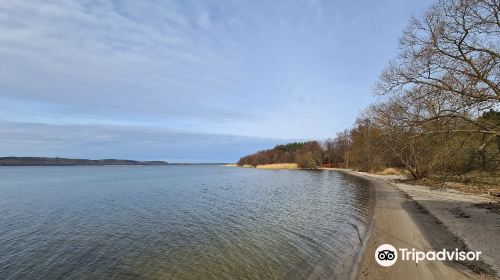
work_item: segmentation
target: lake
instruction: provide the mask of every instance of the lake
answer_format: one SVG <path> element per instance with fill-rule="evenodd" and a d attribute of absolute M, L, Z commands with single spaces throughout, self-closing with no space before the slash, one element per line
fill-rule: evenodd
<path fill-rule="evenodd" d="M 282 170 L 262 170 L 211 165 L 170 165 L 166 166 L 98 166 L 64 167 L 0 167 L 0 279 L 282 279 L 344 279 L 350 276 L 360 249 L 360 237 L 364 236 L 372 215 L 375 191 L 362 179 L 334 171 Z"/>

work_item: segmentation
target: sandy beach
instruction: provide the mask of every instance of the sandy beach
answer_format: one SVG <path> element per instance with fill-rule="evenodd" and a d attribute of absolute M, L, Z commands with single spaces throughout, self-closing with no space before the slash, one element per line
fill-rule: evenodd
<path fill-rule="evenodd" d="M 385 176 L 342 170 L 350 174 L 362 177 L 370 181 L 376 190 L 376 205 L 369 235 L 365 245 L 365 249 L 360 259 L 355 279 L 498 279 L 499 263 L 498 257 L 500 248 L 500 215 L 495 207 L 495 201 L 490 198 L 476 195 L 467 194 L 451 190 L 432 190 L 426 187 L 390 182 L 398 176 Z M 435 261 L 422 261 L 417 264 L 412 261 L 397 261 L 393 266 L 383 267 L 378 264 L 374 257 L 376 249 L 380 244 L 391 244 L 397 248 L 414 248 L 421 251 L 440 250 L 444 249 L 451 250 L 463 250 L 482 251 L 480 261 L 451 262 Z"/>

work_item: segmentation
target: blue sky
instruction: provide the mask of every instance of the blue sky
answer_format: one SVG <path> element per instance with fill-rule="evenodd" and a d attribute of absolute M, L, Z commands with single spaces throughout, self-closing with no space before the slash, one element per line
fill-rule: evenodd
<path fill-rule="evenodd" d="M 325 139 L 350 126 L 360 111 L 376 99 L 372 93 L 373 86 L 383 68 L 396 53 L 399 36 L 412 15 L 420 15 L 432 2 L 391 0 L 371 1 L 323 1 L 319 0 L 297 1 L 164 1 L 111 1 L 55 0 L 51 1 L 5 0 L 0 3 L 0 156 L 55 156 L 97 158 L 157 159 L 192 162 L 232 162 L 247 153 L 293 139 Z"/>

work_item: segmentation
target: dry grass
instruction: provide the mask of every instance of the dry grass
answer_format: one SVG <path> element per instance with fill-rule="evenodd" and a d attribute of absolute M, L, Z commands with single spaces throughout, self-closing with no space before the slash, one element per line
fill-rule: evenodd
<path fill-rule="evenodd" d="M 377 174 L 386 175 L 406 175 L 407 173 L 404 169 L 396 168 L 385 168 L 383 171 L 379 172 L 375 173 Z"/>
<path fill-rule="evenodd" d="M 445 188 L 457 190 L 463 192 L 475 194 L 487 194 L 497 198 L 500 196 L 500 184 L 496 183 L 500 180 L 497 178 L 492 179 L 490 178 L 481 178 L 484 180 L 481 182 L 471 182 L 467 183 L 459 182 L 454 182 L 450 180 L 445 180 L 441 178 L 426 178 L 415 181 L 410 181 L 407 183 L 413 184 L 424 185 L 433 188 L 440 189 Z M 493 184 L 489 182 L 485 183 L 486 179 L 494 180 Z"/>
<path fill-rule="evenodd" d="M 257 165 L 256 168 L 261 169 L 298 169 L 298 165 L 295 163 L 280 163 L 276 164 L 273 164 Z"/>
<path fill-rule="evenodd" d="M 500 176 L 483 173 L 476 171 L 472 171 L 465 175 L 459 176 L 454 176 L 450 175 L 446 176 L 432 175 L 415 181 L 413 180 L 405 180 L 405 183 L 416 185 L 422 185 L 437 189 L 441 189 L 445 188 L 457 190 L 463 192 L 475 194 L 487 194 L 496 197 L 500 197 Z M 406 170 L 399 168 L 387 168 L 382 171 L 375 172 L 375 174 L 382 175 L 409 175 Z"/>

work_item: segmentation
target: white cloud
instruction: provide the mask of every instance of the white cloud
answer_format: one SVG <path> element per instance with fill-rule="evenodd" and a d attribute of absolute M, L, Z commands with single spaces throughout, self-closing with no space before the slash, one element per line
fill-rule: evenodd
<path fill-rule="evenodd" d="M 21 98 L 74 106 L 88 106 L 98 110 L 134 111 L 142 107 L 139 113 L 152 112 L 160 116 L 189 115 L 196 117 L 211 115 L 224 118 L 216 113 L 219 108 L 212 108 L 213 102 L 222 101 L 231 104 L 234 100 L 231 93 L 223 90 L 224 80 L 231 79 L 231 72 L 224 69 L 231 63 L 231 58 L 221 54 L 224 50 L 213 49 L 202 33 L 195 32 L 184 15 L 175 10 L 175 6 L 166 4 L 153 6 L 143 1 L 128 1 L 116 7 L 109 2 L 100 1 L 98 8 L 80 1 L 35 2 L 20 0 L 9 2 L 0 2 L 0 59 L 4 62 L 0 72 L 0 97 Z M 241 114 L 234 112 L 235 117 Z"/>
<path fill-rule="evenodd" d="M 265 1 L 235 0 L 229 1 L 137 0 L 0 0 L 0 121 L 87 124 L 148 124 L 213 133 L 298 138 L 314 138 L 327 137 L 351 124 L 359 110 L 371 101 L 371 88 L 381 69 L 395 51 L 398 36 L 406 22 L 408 14 L 427 1 L 394 2 L 389 5 L 379 2 L 302 0 L 298 1 Z"/>
<path fill-rule="evenodd" d="M 101 125 L 58 125 L 38 123 L 0 122 L 0 134 L 3 138 L 0 142 L 0 156 L 52 156 L 79 158 L 118 158 L 151 160 L 153 159 L 183 162 L 235 162 L 242 156 L 260 149 L 269 148 L 288 140 L 228 135 L 198 133 L 147 126 Z"/>

